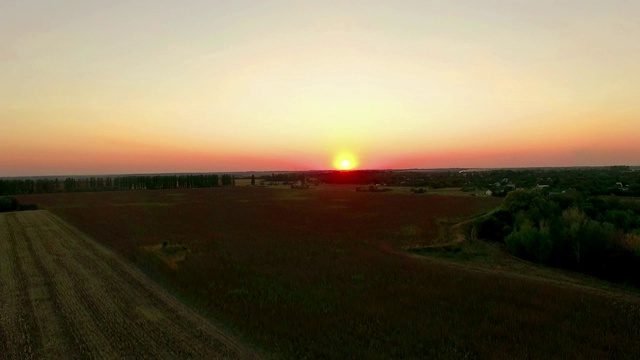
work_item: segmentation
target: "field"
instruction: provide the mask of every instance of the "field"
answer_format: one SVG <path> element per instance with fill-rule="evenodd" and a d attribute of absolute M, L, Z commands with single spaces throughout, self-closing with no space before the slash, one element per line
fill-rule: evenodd
<path fill-rule="evenodd" d="M 496 271 L 479 271 L 408 253 L 405 248 L 432 244 L 442 237 L 441 223 L 450 223 L 496 207 L 500 201 L 490 197 L 389 193 L 357 193 L 353 187 L 334 186 L 307 190 L 246 187 L 227 188 L 61 194 L 22 196 L 21 202 L 38 203 L 135 263 L 176 295 L 272 357 L 359 358 L 437 357 L 442 358 L 636 358 L 640 351 L 640 296 L 623 296 L 523 277 L 506 276 Z M 169 266 L 163 257 L 144 250 L 163 245 L 189 249 L 184 260 Z"/>
<path fill-rule="evenodd" d="M 254 355 L 236 341 L 176 300 L 148 278 L 107 249 L 91 240 L 46 211 L 31 211 L 18 213 L 0 214 L 0 358 L 7 359 L 51 358 L 120 358 L 124 357 L 145 358 L 236 358 Z"/>

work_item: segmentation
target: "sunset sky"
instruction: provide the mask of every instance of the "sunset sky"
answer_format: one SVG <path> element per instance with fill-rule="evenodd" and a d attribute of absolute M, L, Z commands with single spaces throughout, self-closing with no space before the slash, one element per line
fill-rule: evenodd
<path fill-rule="evenodd" d="M 583 0 L 313 1 L 195 1 L 62 1 L 0 1 L 0 176 L 332 169 L 346 159 L 357 168 L 525 167 L 533 166 L 640 165 L 640 1 Z"/>

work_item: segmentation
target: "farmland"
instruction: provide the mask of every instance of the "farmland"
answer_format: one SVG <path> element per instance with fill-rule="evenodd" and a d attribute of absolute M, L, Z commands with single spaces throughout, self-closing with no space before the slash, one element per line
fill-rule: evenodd
<path fill-rule="evenodd" d="M 46 211 L 0 214 L 0 330 L 0 352 L 2 358 L 14 359 L 29 358 L 111 358 L 132 356 L 138 358 L 181 357 L 234 358 L 254 355 L 239 343 L 173 298 L 157 285 L 105 247 L 101 246 Z"/>
<path fill-rule="evenodd" d="M 499 206 L 500 199 L 484 197 L 355 192 L 352 187 L 334 186 L 309 190 L 271 189 L 249 187 L 51 194 L 20 196 L 21 202 L 39 204 L 134 263 L 184 301 L 273 357 L 389 358 L 393 357 L 498 358 L 505 357 L 634 358 L 640 353 L 640 297 L 624 297 L 522 277 L 505 276 L 497 272 L 475 271 L 412 255 L 403 249 L 431 244 L 443 234 L 439 223 L 463 219 Z M 164 259 L 144 250 L 162 244 L 189 249 L 185 259 L 168 267 Z"/>

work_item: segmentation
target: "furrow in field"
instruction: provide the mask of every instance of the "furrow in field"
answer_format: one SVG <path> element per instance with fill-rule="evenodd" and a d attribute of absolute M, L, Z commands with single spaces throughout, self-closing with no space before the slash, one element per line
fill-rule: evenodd
<path fill-rule="evenodd" d="M 38 357 L 48 356 L 61 358 L 73 355 L 68 348 L 67 340 L 68 338 L 64 332 L 58 313 L 53 305 L 52 298 L 53 289 L 52 282 L 48 280 L 47 271 L 36 264 L 42 255 L 33 252 L 34 242 L 39 240 L 29 234 L 33 229 L 33 225 L 27 222 L 21 214 L 17 214 L 15 223 L 12 224 L 12 231 L 19 239 L 19 245 L 16 250 L 26 255 L 22 257 L 22 269 L 25 275 L 25 279 L 29 294 L 32 311 L 40 332 L 31 336 L 39 336 L 41 346 L 36 353 Z"/>
<path fill-rule="evenodd" d="M 112 252 L 46 211 L 0 214 L 0 327 L 0 358 L 14 359 L 37 358 L 120 358 L 124 357 L 151 358 L 258 358 L 259 356 L 188 308 Z"/>
<path fill-rule="evenodd" d="M 128 307 L 133 313 L 128 314 L 130 318 L 139 320 L 148 325 L 147 338 L 166 343 L 166 348 L 171 350 L 173 356 L 188 357 L 202 355 L 219 356 L 228 347 L 216 339 L 220 336 L 207 333 L 202 336 L 193 336 L 199 332 L 200 325 L 204 319 L 200 319 L 200 323 L 194 322 L 185 323 L 184 314 L 180 311 L 181 307 L 171 306 L 170 302 L 158 300 L 163 297 L 164 291 L 156 292 L 149 290 L 148 283 L 144 278 L 137 278 L 140 274 L 134 269 L 121 269 L 125 265 L 114 259 L 113 254 L 107 254 L 106 260 L 114 260 L 111 265 L 97 261 L 97 259 L 105 259 L 105 254 L 99 254 L 105 251 L 98 246 L 93 249 L 98 253 L 84 251 L 79 258 L 86 262 L 107 269 L 97 270 L 101 273 L 112 272 L 116 281 L 109 281 L 104 284 L 116 293 L 124 291 L 131 295 L 127 298 L 132 302 Z M 94 242 L 90 240 L 82 249 Z M 230 358 L 235 355 L 233 353 L 229 353 Z M 117 287 L 127 287 L 121 290 Z"/>
<path fill-rule="evenodd" d="M 129 284 L 138 294 L 135 298 L 144 298 L 147 302 L 146 306 L 157 311 L 162 314 L 173 314 L 163 319 L 166 327 L 175 329 L 183 340 L 189 339 L 189 347 L 214 354 L 223 354 L 231 358 L 235 358 L 239 356 L 246 357 L 256 356 L 242 352 L 242 347 L 233 339 L 221 331 L 210 326 L 202 326 L 208 322 L 196 313 L 186 309 L 182 304 L 155 284 L 144 280 L 144 276 L 135 269 L 131 269 L 127 264 L 121 264 L 120 260 L 115 257 L 109 256 L 106 260 L 118 274 L 121 279 Z"/>
<path fill-rule="evenodd" d="M 203 354 L 226 354 L 230 357 L 238 356 L 233 352 L 226 352 L 230 346 L 221 339 L 222 333 L 212 333 L 209 326 L 201 326 L 206 320 L 199 318 L 195 320 L 191 319 L 188 311 L 184 311 L 182 304 L 176 304 L 176 300 L 172 298 L 165 298 L 163 293 L 156 291 L 146 283 L 138 281 L 131 273 L 118 267 L 118 263 L 114 263 L 113 267 L 116 271 L 118 276 L 132 288 L 136 299 L 144 299 L 144 302 L 139 302 L 135 305 L 137 310 L 154 319 L 164 332 L 168 329 L 172 329 L 173 344 L 180 345 L 176 350 L 176 355 L 183 356 L 191 356 L 192 352 Z M 165 337 L 170 334 L 161 336 Z"/>
<path fill-rule="evenodd" d="M 89 310 L 82 300 L 82 295 L 76 291 L 74 286 L 78 279 L 72 274 L 68 274 L 63 271 L 61 266 L 67 260 L 63 257 L 55 257 L 53 252 L 43 249 L 43 241 L 51 242 L 64 241 L 64 237 L 60 238 L 55 238 L 45 232 L 37 226 L 37 219 L 45 212 L 29 212 L 20 214 L 22 218 L 21 227 L 25 238 L 30 238 L 30 244 L 25 251 L 29 252 L 34 260 L 34 266 L 38 268 L 44 278 L 44 282 L 49 288 L 50 302 L 61 331 L 62 339 L 53 339 L 62 341 L 74 357 L 105 358 L 113 355 L 108 340 L 103 336 L 98 327 L 93 321 Z M 56 346 L 50 342 L 49 346 Z M 28 234 L 25 228 L 29 230 Z"/>
<path fill-rule="evenodd" d="M 83 273 L 91 277 L 98 273 L 102 283 L 100 287 L 112 295 L 111 299 L 119 312 L 135 323 L 134 327 L 144 329 L 145 349 L 150 350 L 160 345 L 166 352 L 161 355 L 183 357 L 256 357 L 256 355 L 248 353 L 239 343 L 221 331 L 212 326 L 204 319 L 183 305 L 156 284 L 150 281 L 139 271 L 120 259 L 112 252 L 47 212 L 40 226 L 50 228 L 56 234 L 64 234 L 73 240 L 64 244 L 71 256 L 77 263 L 74 267 L 80 269 L 90 269 L 92 274 Z M 120 295 L 127 294 L 126 298 Z"/>
<path fill-rule="evenodd" d="M 5 230 L 7 234 L 7 254 L 9 258 L 11 278 L 2 278 L 9 281 L 11 288 L 8 293 L 8 302 L 2 317 L 6 318 L 4 326 L 8 334 L 6 344 L 6 358 L 17 359 L 28 359 L 35 358 L 35 350 L 40 347 L 38 343 L 39 337 L 34 336 L 38 331 L 36 319 L 33 315 L 32 306 L 27 285 L 27 276 L 24 271 L 24 258 L 29 255 L 24 253 L 24 243 L 29 240 L 20 237 L 16 230 L 16 213 L 10 213 L 2 216 L 5 221 Z"/>
<path fill-rule="evenodd" d="M 155 357 L 163 355 L 152 348 L 145 347 L 144 341 L 149 335 L 146 330 L 131 320 L 120 304 L 121 299 L 129 296 L 128 289 L 118 289 L 118 291 L 107 291 L 110 282 L 120 281 L 106 273 L 101 265 L 101 259 L 94 258 L 91 262 L 82 262 L 77 259 L 87 257 L 86 252 L 91 250 L 78 247 L 76 238 L 71 234 L 64 232 L 54 223 L 47 221 L 45 217 L 38 217 L 38 227 L 49 231 L 50 235 L 48 240 L 42 243 L 44 251 L 55 252 L 62 261 L 58 263 L 59 271 L 74 277 L 73 288 L 80 295 L 82 303 L 86 307 L 92 323 L 99 325 L 100 336 L 104 337 L 114 352 L 113 356 L 131 356 L 136 358 Z"/>

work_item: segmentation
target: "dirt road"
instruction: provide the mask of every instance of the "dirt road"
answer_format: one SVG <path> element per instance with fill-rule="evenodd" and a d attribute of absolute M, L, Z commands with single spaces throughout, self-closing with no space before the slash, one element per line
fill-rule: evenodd
<path fill-rule="evenodd" d="M 149 358 L 254 358 L 259 356 L 188 308 L 115 254 L 46 211 L 29 211 L 25 212 L 0 214 L 0 355 L 4 359 L 53 358 L 118 358 L 122 357 Z"/>

